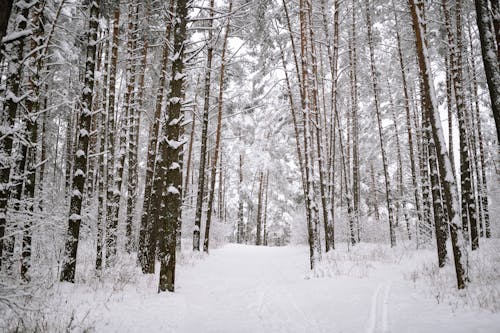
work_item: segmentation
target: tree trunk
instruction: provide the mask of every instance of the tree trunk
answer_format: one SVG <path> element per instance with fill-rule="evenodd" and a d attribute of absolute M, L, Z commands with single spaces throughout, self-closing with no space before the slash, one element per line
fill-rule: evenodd
<path fill-rule="evenodd" d="M 469 153 L 471 152 L 467 130 L 466 115 L 468 111 L 465 104 L 465 96 L 462 84 L 462 54 L 461 11 L 461 0 L 457 0 L 456 5 L 456 30 L 457 36 L 455 45 L 455 38 L 451 28 L 450 17 L 447 6 L 446 0 L 442 0 L 442 4 L 450 51 L 450 63 L 459 125 L 460 151 L 460 168 L 461 190 L 462 194 L 461 199 L 462 224 L 465 238 L 468 239 L 469 226 L 470 226 L 471 242 L 472 250 L 476 250 L 479 246 L 475 199 L 472 187 L 472 177 L 471 162 Z"/>
<path fill-rule="evenodd" d="M 450 222 L 450 229 L 458 289 L 464 289 L 468 280 L 467 267 L 466 259 L 467 254 L 462 232 L 459 223 L 459 208 L 458 191 L 456 187 L 455 178 L 452 173 L 450 160 L 445 146 L 445 142 L 434 89 L 434 83 L 432 75 L 425 34 L 424 33 L 422 11 L 422 3 L 414 0 L 409 0 L 409 8 L 411 12 L 413 27 L 416 39 L 416 46 L 420 72 L 423 79 L 423 83 L 426 102 L 426 107 L 425 111 L 431 123 L 432 133 L 436 148 L 441 184 L 444 189 L 444 195 Z"/>
<path fill-rule="evenodd" d="M 198 187 L 195 216 L 195 227 L 193 233 L 193 250 L 200 251 L 200 240 L 201 222 L 203 207 L 203 200 L 205 189 L 205 177 L 207 153 L 207 147 L 208 125 L 209 120 L 210 98 L 211 74 L 212 69 L 213 47 L 213 35 L 214 5 L 214 0 L 210 0 L 210 10 L 209 14 L 208 31 L 207 60 L 205 72 L 204 93 L 203 119 L 202 126 L 201 140 L 198 181 Z"/>
<path fill-rule="evenodd" d="M 16 166 L 16 161 L 13 155 L 13 143 L 16 136 L 15 125 L 19 102 L 18 98 L 21 98 L 21 79 L 24 43 L 24 37 L 5 42 L 0 51 L 7 57 L 6 61 L 8 65 L 7 76 L 5 80 L 6 89 L 5 100 L 3 104 L 2 119 L 2 126 L 0 128 L 0 136 L 2 139 L 2 153 L 9 159 L 0 165 L 0 269 L 2 264 L 5 233 L 7 222 L 7 211 L 8 201 L 14 188 L 13 184 L 10 181 L 12 169 Z M 28 9 L 24 9 L 19 5 L 17 9 L 19 18 L 16 20 L 16 24 L 14 31 L 20 33 L 27 29 L 28 16 Z"/>
<path fill-rule="evenodd" d="M 78 126 L 79 139 L 78 142 L 78 149 L 75 154 L 74 160 L 73 189 L 71 196 L 70 209 L 68 223 L 68 227 L 63 266 L 60 277 L 61 281 L 74 282 L 75 278 L 76 262 L 82 210 L 82 203 L 87 167 L 89 135 L 91 119 L 92 95 L 94 83 L 96 48 L 99 14 L 99 0 L 96 0 L 91 3 L 90 10 L 89 27 L 88 27 L 84 89 L 82 95 L 80 120 Z"/>
<path fill-rule="evenodd" d="M 371 10 L 369 4 L 366 4 L 367 31 L 368 43 L 370 52 L 371 74 L 372 83 L 374 95 L 374 104 L 376 113 L 378 128 L 382 161 L 385 183 L 386 204 L 387 204 L 389 227 L 390 243 L 393 248 L 396 244 L 396 238 L 394 228 L 394 217 L 390 182 L 389 178 L 387 160 L 382 128 L 382 119 L 379 104 L 379 87 L 377 75 L 377 71 L 375 65 L 374 51 L 371 27 L 371 16 L 370 12 Z"/>
<path fill-rule="evenodd" d="M 111 45 L 111 58 L 109 74 L 108 101 L 108 124 L 107 171 L 106 223 L 106 234 L 107 238 L 106 245 L 106 261 L 107 265 L 111 265 L 116 254 L 117 230 L 117 220 L 114 219 L 115 212 L 118 208 L 114 200 L 114 194 L 116 190 L 115 175 L 115 136 L 116 132 L 115 115 L 116 87 L 116 76 L 118 56 L 119 27 L 120 13 L 120 7 L 118 4 L 114 12 L 113 31 L 113 35 Z"/>
<path fill-rule="evenodd" d="M 483 62 L 488 86 L 493 114 L 496 126 L 497 136 L 497 142 L 500 142 L 500 50 L 497 50 L 498 46 L 495 36 L 498 36 L 498 27 L 496 34 L 494 26 L 494 18 L 488 5 L 489 1 L 487 0 L 475 0 L 476 16 L 477 24 L 479 32 Z M 500 144 L 497 143 L 497 151 L 500 151 Z M 493 0 L 492 3 L 498 3 L 498 0 Z M 496 6 L 496 14 L 498 14 L 498 6 Z M 496 21 L 498 26 L 498 18 Z"/>
<path fill-rule="evenodd" d="M 221 139 L 222 123 L 223 103 L 224 81 L 227 44 L 230 31 L 230 23 L 232 8 L 232 0 L 230 0 L 229 4 L 227 24 L 222 49 L 219 85 L 218 108 L 216 134 L 214 155 L 212 164 L 208 204 L 205 228 L 203 250 L 208 253 L 209 248 L 210 230 L 215 190 L 215 186 L 217 169 L 218 158 L 221 153 L 220 151 Z"/>
<path fill-rule="evenodd" d="M 183 87 L 185 75 L 184 70 L 184 45 L 186 38 L 186 25 L 188 13 L 187 0 L 176 1 L 173 41 L 173 48 L 175 56 L 172 65 L 172 78 L 170 82 L 170 91 L 168 95 L 168 101 L 167 112 L 163 130 L 164 138 L 160 144 L 162 159 L 162 164 L 159 169 L 165 173 L 164 182 L 164 193 L 161 211 L 163 228 L 165 232 L 164 237 L 160 242 L 159 252 L 160 266 L 159 292 L 168 291 L 174 292 L 175 286 L 176 242 L 177 229 L 180 222 L 182 203 L 182 172 L 181 168 L 183 143 L 181 135 L 180 137 L 183 116 L 181 112 L 181 104 L 183 96 Z"/>
<path fill-rule="evenodd" d="M 157 236 L 158 226 L 155 221 L 157 215 L 155 211 L 157 209 L 155 199 L 155 182 L 157 178 L 156 174 L 158 171 L 157 165 L 158 153 L 158 142 L 160 130 L 160 121 L 162 114 L 163 97 L 164 93 L 169 55 L 169 44 L 172 27 L 171 22 L 167 26 L 165 34 L 165 43 L 162 55 L 161 72 L 156 95 L 154 116 L 150 128 L 150 135 L 148 147 L 144 198 L 139 237 L 138 252 L 138 258 L 140 262 L 143 273 L 150 274 L 154 273 L 155 269 L 155 265 L 157 242 Z M 170 7 L 169 12 L 173 12 L 174 4 L 174 0 L 170 0 Z"/>

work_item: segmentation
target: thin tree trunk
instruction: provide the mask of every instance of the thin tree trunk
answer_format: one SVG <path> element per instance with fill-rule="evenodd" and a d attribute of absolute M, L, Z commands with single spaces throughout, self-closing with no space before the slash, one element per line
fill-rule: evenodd
<path fill-rule="evenodd" d="M 118 4 L 114 12 L 113 31 L 113 35 L 111 45 L 111 54 L 109 76 L 108 99 L 108 126 L 107 159 L 107 174 L 106 223 L 106 261 L 107 265 L 111 265 L 116 254 L 117 228 L 116 221 L 114 218 L 115 212 L 118 208 L 114 200 L 114 194 L 116 190 L 115 177 L 115 130 L 116 132 L 115 115 L 116 87 L 116 76 L 118 56 L 119 25 L 120 15 L 120 7 Z"/>
<path fill-rule="evenodd" d="M 379 88 L 377 76 L 377 71 L 375 66 L 374 51 L 371 27 L 371 16 L 370 12 L 371 10 L 369 4 L 366 4 L 367 29 L 369 50 L 370 50 L 371 76 L 374 95 L 374 104 L 376 113 L 378 128 L 382 161 L 385 183 L 386 204 L 387 204 L 389 226 L 390 242 L 392 248 L 396 245 L 396 238 L 394 228 L 394 217 L 390 181 L 388 171 L 387 159 L 382 130 L 382 122 L 381 113 L 379 105 Z"/>
<path fill-rule="evenodd" d="M 221 153 L 221 139 L 222 123 L 223 103 L 224 81 L 226 63 L 226 55 L 228 39 L 230 31 L 230 25 L 233 1 L 230 0 L 229 4 L 227 24 L 222 49 L 219 84 L 218 107 L 215 146 L 214 155 L 212 163 L 211 176 L 211 181 L 209 191 L 209 195 L 207 213 L 205 228 L 203 250 L 208 253 L 210 236 L 210 230 L 212 215 L 212 211 L 214 199 L 217 168 L 218 162 L 218 158 Z"/>
<path fill-rule="evenodd" d="M 210 99 L 211 75 L 212 69 L 213 47 L 214 42 L 213 35 L 214 5 L 214 0 L 210 0 L 209 13 L 208 32 L 207 61 L 205 71 L 204 94 L 203 119 L 202 126 L 199 166 L 198 187 L 195 216 L 195 227 L 193 233 L 193 250 L 198 251 L 200 250 L 200 240 L 201 222 L 203 207 L 203 200 L 205 189 L 205 174 L 207 154 L 207 148 L 208 126 L 209 119 Z"/>

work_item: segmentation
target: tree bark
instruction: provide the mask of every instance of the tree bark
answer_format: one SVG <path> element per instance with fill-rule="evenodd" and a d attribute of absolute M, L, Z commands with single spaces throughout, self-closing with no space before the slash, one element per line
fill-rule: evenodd
<path fill-rule="evenodd" d="M 81 112 L 78 128 L 79 137 L 78 144 L 78 149 L 75 154 L 74 160 L 73 189 L 71 196 L 70 210 L 69 214 L 67 236 L 64 255 L 64 260 L 60 278 L 61 281 L 74 282 L 75 278 L 76 262 L 82 210 L 82 199 L 86 178 L 89 136 L 91 119 L 91 110 L 92 104 L 95 68 L 96 48 L 99 14 L 99 0 L 96 0 L 91 3 L 87 40 L 85 75 L 84 87 L 82 95 Z"/>
<path fill-rule="evenodd" d="M 456 187 L 455 178 L 452 173 L 450 160 L 445 146 L 445 142 L 434 89 L 434 83 L 432 75 L 426 40 L 423 27 L 424 21 L 422 15 L 422 3 L 415 0 L 409 0 L 409 4 L 416 41 L 417 56 L 421 75 L 422 74 L 425 97 L 427 106 L 425 110 L 431 123 L 432 132 L 432 136 L 436 145 L 436 149 L 441 183 L 443 187 L 445 200 L 450 221 L 450 229 L 458 289 L 463 289 L 469 280 L 467 272 L 467 265 L 466 260 L 467 254 L 462 232 L 459 223 L 459 208 L 458 191 Z"/>
<path fill-rule="evenodd" d="M 172 64 L 172 78 L 170 82 L 170 91 L 168 95 L 168 101 L 167 112 L 163 132 L 165 136 L 160 145 L 162 160 L 161 170 L 165 173 L 164 184 L 164 192 L 161 210 L 163 228 L 165 232 L 164 237 L 160 242 L 159 251 L 160 267 L 159 292 L 169 291 L 173 293 L 175 286 L 176 242 L 177 230 L 180 223 L 182 204 L 182 172 L 181 168 L 183 143 L 181 135 L 182 118 L 181 103 L 184 95 L 183 88 L 185 77 L 184 55 L 186 35 L 186 26 L 188 13 L 187 0 L 176 0 L 173 42 L 174 58 Z"/>

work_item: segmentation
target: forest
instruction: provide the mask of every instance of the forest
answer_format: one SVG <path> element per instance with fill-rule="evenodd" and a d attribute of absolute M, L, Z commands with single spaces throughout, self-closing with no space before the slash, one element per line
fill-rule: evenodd
<path fill-rule="evenodd" d="M 496 0 L 1 0 L 0 5 L 0 332 L 497 332 L 500 328 L 500 41 L 500 2 Z"/>

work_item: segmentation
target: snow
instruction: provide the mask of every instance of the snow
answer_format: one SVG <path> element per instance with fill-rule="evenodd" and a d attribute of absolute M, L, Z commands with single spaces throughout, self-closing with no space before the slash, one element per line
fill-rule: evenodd
<path fill-rule="evenodd" d="M 180 147 L 187 142 L 185 141 L 187 140 L 179 140 L 181 141 L 173 140 L 166 140 L 168 145 L 174 150 L 178 149 Z"/>
<path fill-rule="evenodd" d="M 167 193 L 174 194 L 174 195 L 178 195 L 180 194 L 179 190 L 175 187 L 171 185 L 167 188 Z"/>
<path fill-rule="evenodd" d="M 434 298 L 425 295 L 412 279 L 409 269 L 428 258 L 401 258 L 387 246 L 363 244 L 347 253 L 345 244 L 341 244 L 334 257 L 327 255 L 326 261 L 314 274 L 308 271 L 308 248 L 304 246 L 274 247 L 261 247 L 241 245 L 229 245 L 211 251 L 210 256 L 185 252 L 180 255 L 176 279 L 176 293 L 156 294 L 157 276 L 143 276 L 131 286 L 117 287 L 114 295 L 103 291 L 103 295 L 92 295 L 91 287 L 62 285 L 70 296 L 75 308 L 82 312 L 77 318 L 83 318 L 85 309 L 77 303 L 93 305 L 88 315 L 96 332 L 106 332 L 320 332 L 498 332 L 500 321 L 498 314 L 480 310 L 472 310 L 437 302 Z M 385 259 L 377 259 L 378 254 Z"/>

